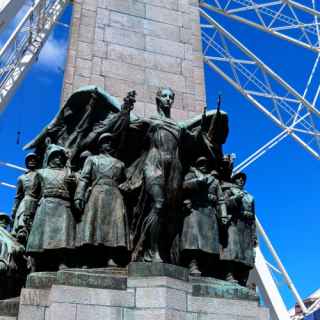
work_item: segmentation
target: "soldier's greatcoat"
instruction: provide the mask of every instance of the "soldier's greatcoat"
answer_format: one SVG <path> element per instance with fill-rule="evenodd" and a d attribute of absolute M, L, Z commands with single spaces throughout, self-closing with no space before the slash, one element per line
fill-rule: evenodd
<path fill-rule="evenodd" d="M 223 201 L 223 195 L 218 180 L 209 174 L 204 174 L 193 167 L 190 172 L 186 175 L 183 186 L 185 198 L 191 200 L 192 206 L 192 210 L 184 219 L 183 228 L 180 245 L 180 250 L 200 250 L 207 253 L 215 254 L 219 254 L 219 236 L 217 210 Z M 201 180 L 206 177 L 208 182 L 203 183 Z"/>
<path fill-rule="evenodd" d="M 18 178 L 16 195 L 14 204 L 13 209 L 14 224 L 13 225 L 12 234 L 16 235 L 21 228 L 25 228 L 28 219 L 32 219 L 34 213 L 36 208 L 37 200 L 32 194 L 32 188 L 35 179 L 36 171 L 30 171 L 22 175 Z"/>
<path fill-rule="evenodd" d="M 255 213 L 253 196 L 235 184 L 225 183 L 223 186 L 225 199 L 228 213 L 231 217 L 231 219 L 226 227 L 225 232 L 221 233 L 222 250 L 221 259 L 225 261 L 232 261 L 240 263 L 251 268 L 254 266 L 255 257 L 255 253 L 254 249 L 256 241 Z M 245 194 L 241 199 L 240 193 Z"/>
<path fill-rule="evenodd" d="M 82 170 L 79 183 L 75 195 L 75 200 L 79 199 L 86 201 L 85 197 L 88 197 L 82 217 L 78 226 L 77 237 L 77 246 L 88 245 L 112 247 L 122 247 L 129 248 L 129 232 L 128 225 L 123 197 L 118 187 L 119 183 L 124 180 L 124 163 L 117 159 L 109 155 L 100 154 L 88 157 Z M 89 186 L 91 190 L 89 197 L 87 191 Z"/>
<path fill-rule="evenodd" d="M 39 169 L 35 177 L 34 190 L 34 195 L 41 198 L 34 219 L 27 245 L 27 253 L 36 253 L 52 249 L 70 249 L 75 248 L 76 225 L 76 221 L 71 210 L 71 201 L 70 186 L 68 182 L 69 175 L 65 169 L 55 168 Z"/>

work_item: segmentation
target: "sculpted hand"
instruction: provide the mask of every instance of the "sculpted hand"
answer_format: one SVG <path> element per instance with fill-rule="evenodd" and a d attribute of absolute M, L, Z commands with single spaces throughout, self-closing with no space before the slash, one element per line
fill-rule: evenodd
<path fill-rule="evenodd" d="M 128 183 L 125 182 L 121 184 L 117 187 L 121 190 L 120 191 L 124 192 L 128 192 L 129 191 L 129 187 Z"/>
<path fill-rule="evenodd" d="M 240 192 L 239 195 L 240 200 L 241 199 L 245 196 L 244 192 Z"/>
<path fill-rule="evenodd" d="M 213 202 L 215 203 L 216 201 L 217 203 L 217 199 L 218 200 L 216 196 L 212 194 L 208 194 L 208 199 Z"/>
<path fill-rule="evenodd" d="M 202 177 L 201 179 L 200 177 L 198 181 L 200 185 L 207 185 L 208 181 L 208 178 L 206 177 Z"/>
<path fill-rule="evenodd" d="M 84 210 L 85 205 L 85 201 L 81 199 L 77 199 L 76 201 L 75 199 L 74 205 L 77 210 L 82 211 Z"/>
<path fill-rule="evenodd" d="M 222 216 L 221 219 L 222 224 L 225 225 L 228 223 L 229 219 L 227 216 Z"/>
<path fill-rule="evenodd" d="M 248 211 L 244 211 L 243 214 L 246 219 L 251 219 L 249 220 L 254 219 L 254 214 Z"/>
<path fill-rule="evenodd" d="M 76 182 L 76 176 L 73 174 L 68 175 L 65 179 L 65 182 L 68 184 L 75 184 Z"/>
<path fill-rule="evenodd" d="M 136 101 L 135 96 L 136 98 L 136 91 L 130 91 L 124 99 L 124 102 L 122 106 L 122 110 L 126 112 L 129 112 L 134 109 L 134 105 Z"/>
<path fill-rule="evenodd" d="M 0 261 L 0 274 L 2 274 L 6 272 L 7 270 L 7 265 L 2 261 Z"/>

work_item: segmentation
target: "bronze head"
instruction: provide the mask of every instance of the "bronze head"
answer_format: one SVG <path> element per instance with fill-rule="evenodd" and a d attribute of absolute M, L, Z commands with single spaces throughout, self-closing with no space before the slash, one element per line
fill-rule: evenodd
<path fill-rule="evenodd" d="M 113 135 L 109 133 L 104 133 L 99 137 L 98 142 L 99 149 L 101 153 L 107 153 L 109 154 L 113 152 Z"/>
<path fill-rule="evenodd" d="M 25 160 L 25 164 L 28 170 L 34 170 L 38 168 L 39 161 L 38 156 L 34 153 L 30 153 L 26 155 Z"/>
<path fill-rule="evenodd" d="M 0 212 L 0 227 L 5 228 L 3 229 L 7 229 L 11 222 L 11 218 L 5 213 Z"/>
<path fill-rule="evenodd" d="M 174 102 L 175 95 L 174 91 L 170 88 L 162 88 L 157 91 L 156 98 L 157 109 L 159 113 L 165 115 L 166 117 L 170 117 L 170 114 L 171 108 Z"/>
<path fill-rule="evenodd" d="M 64 167 L 66 164 L 67 160 L 67 156 L 65 152 L 61 149 L 56 150 L 52 151 L 48 157 L 48 161 L 49 167 L 54 168 L 64 168 Z"/>
<path fill-rule="evenodd" d="M 232 177 L 232 182 L 239 186 L 240 187 L 244 187 L 245 183 L 246 183 L 247 177 L 245 173 L 241 172 L 237 173 Z"/>

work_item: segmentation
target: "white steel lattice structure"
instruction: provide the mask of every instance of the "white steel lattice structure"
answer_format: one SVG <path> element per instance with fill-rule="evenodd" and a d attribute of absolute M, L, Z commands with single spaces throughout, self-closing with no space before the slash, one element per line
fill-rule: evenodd
<path fill-rule="evenodd" d="M 320 114 L 317 102 L 320 91 L 319 81 L 316 85 L 317 89 L 311 102 L 307 99 L 310 87 L 316 81 L 320 54 L 319 13 L 316 8 L 316 0 L 304 0 L 304 4 L 289 0 L 272 1 L 262 0 L 203 0 L 199 1 L 201 18 L 203 19 L 202 36 L 204 48 L 204 62 L 239 92 L 254 106 L 263 113 L 282 129 L 280 133 L 242 162 L 235 168 L 235 172 L 241 171 L 288 136 L 290 136 L 317 159 L 320 160 L 320 144 L 319 135 L 320 123 L 319 118 Z M 220 15 L 235 20 L 250 27 L 255 28 L 293 44 L 297 45 L 314 53 L 314 63 L 303 93 L 300 93 L 273 70 L 240 41 L 237 34 L 233 34 L 216 19 Z M 258 247 L 255 269 L 252 275 L 271 310 L 272 319 L 283 320 L 291 318 L 283 302 L 272 276 L 271 269 L 276 269 L 268 264 Z M 260 235 L 280 270 L 277 270 L 283 277 L 304 314 L 294 319 L 301 319 L 307 314 L 311 313 L 314 308 L 307 309 L 298 293 L 265 232 L 257 218 L 257 227 Z"/>
<path fill-rule="evenodd" d="M 8 0 L 3 0 L 1 1 L 0 2 L 0 32 L 5 29 L 7 25 L 8 25 L 18 12 L 22 6 L 24 2 L 24 0 L 18 0 L 14 1 Z"/>
<path fill-rule="evenodd" d="M 0 112 L 3 110 L 9 99 L 16 89 L 19 83 L 38 56 L 53 27 L 58 20 L 69 0 L 37 0 L 21 20 L 12 34 L 0 51 Z"/>
<path fill-rule="evenodd" d="M 266 144 L 237 167 L 237 171 L 247 166 L 279 142 L 289 135 L 301 145 L 315 157 L 320 160 L 319 119 L 320 112 L 316 106 L 320 88 L 311 102 L 306 99 L 309 87 L 314 78 L 319 62 L 319 35 L 318 18 L 320 14 L 314 7 L 308 7 L 293 1 L 287 1 L 219 0 L 212 0 L 208 1 L 200 1 L 200 12 L 207 24 L 203 25 L 202 32 L 204 47 L 204 60 L 209 67 L 220 75 L 256 107 L 284 131 Z M 300 94 L 273 70 L 254 54 L 214 18 L 213 14 L 218 13 L 236 20 L 307 49 L 315 51 L 315 62 L 304 93 Z"/>

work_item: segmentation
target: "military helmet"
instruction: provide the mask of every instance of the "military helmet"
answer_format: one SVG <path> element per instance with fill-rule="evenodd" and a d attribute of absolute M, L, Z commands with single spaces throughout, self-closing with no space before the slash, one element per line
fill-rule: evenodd
<path fill-rule="evenodd" d="M 105 133 L 101 135 L 98 140 L 98 145 L 102 145 L 100 144 L 105 141 L 109 141 L 113 139 L 113 134 L 109 133 Z"/>
<path fill-rule="evenodd" d="M 11 218 L 7 213 L 1 212 L 0 213 L 0 221 L 3 220 L 4 220 L 7 225 L 9 225 L 11 222 Z"/>
<path fill-rule="evenodd" d="M 237 173 L 231 177 L 232 182 L 234 182 L 237 178 L 242 177 L 245 182 L 246 182 L 247 178 L 247 175 L 243 172 L 239 172 Z"/>

